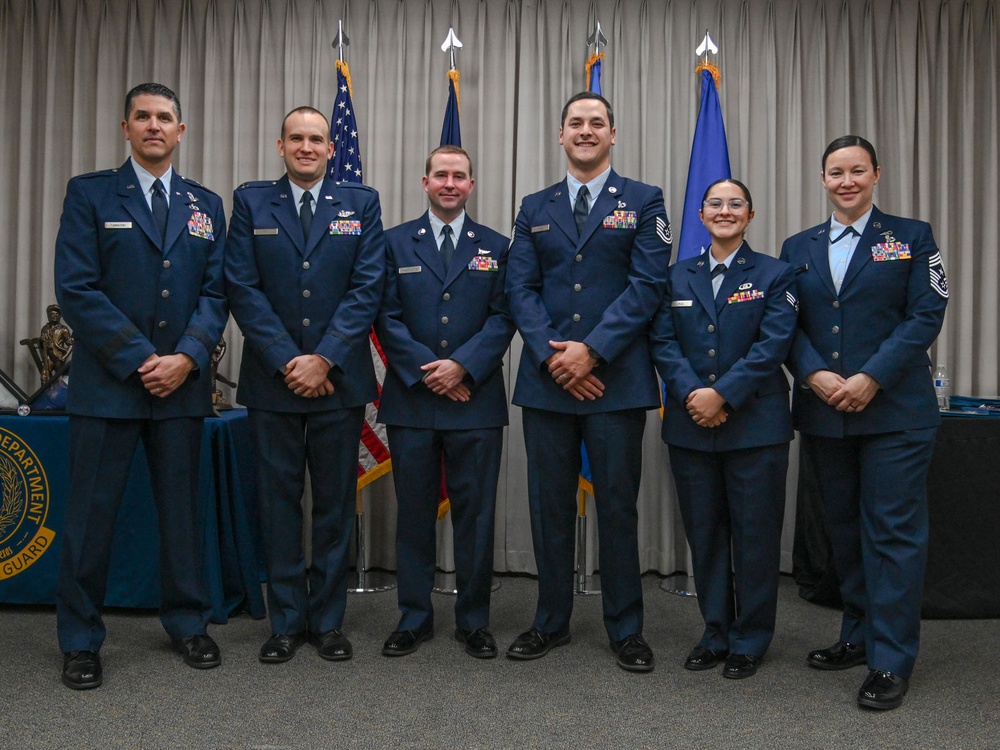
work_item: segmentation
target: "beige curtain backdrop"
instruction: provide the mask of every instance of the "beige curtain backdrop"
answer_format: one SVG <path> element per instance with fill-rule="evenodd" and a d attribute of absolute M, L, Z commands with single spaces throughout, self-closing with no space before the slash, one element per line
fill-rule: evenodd
<path fill-rule="evenodd" d="M 37 333 L 53 295 L 52 257 L 66 181 L 74 174 L 119 165 L 128 154 L 119 126 L 124 94 L 135 83 L 156 79 L 179 92 L 188 129 L 175 159 L 179 171 L 212 187 L 231 205 L 232 188 L 247 180 L 277 178 L 284 170 L 274 148 L 283 113 L 306 102 L 328 113 L 334 102 L 336 22 L 345 23 L 366 182 L 380 191 L 386 226 L 414 217 L 426 207 L 420 183 L 425 155 L 438 141 L 447 91 L 448 55 L 439 49 L 450 25 L 465 45 L 459 54 L 463 143 L 474 157 L 477 182 L 468 210 L 478 220 L 507 232 L 521 196 L 562 178 L 566 165 L 556 137 L 563 100 L 584 87 L 585 41 L 599 20 L 609 41 L 604 62 L 603 91 L 615 107 L 618 135 L 612 161 L 619 172 L 664 187 L 669 215 L 679 220 L 699 96 L 695 49 L 708 29 L 720 48 L 721 98 L 734 174 L 751 186 L 757 212 L 748 239 L 758 251 L 776 254 L 784 237 L 823 220 L 831 212 L 819 181 L 820 153 L 832 138 L 852 131 L 869 137 L 879 150 L 884 172 L 875 199 L 883 210 L 931 221 L 948 270 L 952 302 L 933 356 L 949 366 L 958 393 L 997 397 L 1000 387 L 998 362 L 1000 119 L 997 0 L 739 0 L 689 1 L 429 0 L 0 0 L 0 216 L 4 230 L 0 268 L 0 367 L 28 386 L 37 377 L 20 339 Z M 657 415 L 650 412 L 644 446 L 644 477 L 640 500 L 641 567 L 666 573 L 686 567 L 686 552 Z M 496 569 L 533 572 L 519 408 L 512 411 L 497 511 Z M 371 564 L 393 568 L 394 498 L 390 480 L 382 479 L 366 493 L 373 533 Z M 235 378 L 242 342 L 232 323 L 224 372 Z M 790 570 L 792 502 L 786 520 L 783 567 Z M 516 338 L 507 365 L 509 387 L 521 345 Z"/>

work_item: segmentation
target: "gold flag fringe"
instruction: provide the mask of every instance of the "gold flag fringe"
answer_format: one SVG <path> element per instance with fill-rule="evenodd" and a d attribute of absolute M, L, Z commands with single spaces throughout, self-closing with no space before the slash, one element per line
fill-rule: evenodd
<path fill-rule="evenodd" d="M 713 77 L 717 90 L 721 80 L 721 72 L 719 68 L 707 60 L 707 56 L 705 61 L 696 67 L 695 72 L 699 73 L 704 70 L 709 71 Z"/>
<path fill-rule="evenodd" d="M 586 86 L 587 90 L 590 90 L 591 82 L 592 69 L 594 65 L 605 57 L 605 53 L 593 53 L 588 59 L 585 64 L 586 76 Z"/>
<path fill-rule="evenodd" d="M 348 65 L 345 61 L 337 59 L 336 66 L 337 71 L 343 74 L 347 82 L 348 88 L 348 92 L 353 100 L 353 92 L 351 79 Z"/>
<path fill-rule="evenodd" d="M 448 71 L 448 77 L 454 84 L 456 95 L 456 104 L 460 113 L 460 71 L 456 68 Z"/>

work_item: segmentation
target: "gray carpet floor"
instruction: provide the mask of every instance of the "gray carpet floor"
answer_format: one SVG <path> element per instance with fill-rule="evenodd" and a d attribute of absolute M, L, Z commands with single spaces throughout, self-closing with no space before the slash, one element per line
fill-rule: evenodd
<path fill-rule="evenodd" d="M 0 684 L 0 748 L 177 748 L 253 750 L 345 748 L 771 748 L 1000 748 L 1000 699 L 997 680 L 1000 621 L 923 621 L 922 653 L 904 707 L 884 714 L 862 710 L 854 703 L 865 669 L 825 673 L 806 667 L 806 652 L 836 641 L 840 613 L 801 600 L 791 579 L 782 579 L 776 638 L 756 677 L 741 681 L 724 680 L 718 670 L 694 674 L 680 665 L 701 632 L 696 600 L 664 593 L 656 576 L 645 577 L 646 637 L 656 652 L 657 668 L 652 674 L 629 674 L 616 667 L 601 621 L 601 597 L 576 597 L 571 643 L 533 662 L 471 659 L 454 639 L 453 597 L 436 596 L 437 636 L 412 656 L 390 659 L 379 655 L 381 644 L 397 620 L 394 592 L 350 596 L 345 627 L 355 646 L 352 662 L 326 663 L 308 645 L 284 665 L 261 665 L 255 656 L 270 628 L 243 615 L 210 630 L 224 651 L 221 669 L 191 670 L 171 651 L 155 614 L 112 610 L 107 617 L 109 636 L 102 652 L 106 683 L 98 690 L 75 692 L 62 687 L 53 609 L 0 606 L 0 640 L 6 671 Z M 531 622 L 537 585 L 530 577 L 503 577 L 493 600 L 493 628 L 502 649 Z"/>

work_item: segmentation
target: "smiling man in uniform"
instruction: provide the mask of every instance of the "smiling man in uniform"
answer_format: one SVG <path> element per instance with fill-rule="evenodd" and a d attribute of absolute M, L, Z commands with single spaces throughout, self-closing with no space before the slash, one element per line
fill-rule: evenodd
<path fill-rule="evenodd" d="M 565 180 L 523 199 L 508 260 L 507 288 L 511 312 L 524 343 L 512 402 L 522 407 L 534 552 L 539 578 L 538 602 L 533 626 L 515 640 L 506 653 L 512 659 L 535 659 L 570 641 L 569 622 L 573 604 L 574 531 L 581 441 L 585 444 L 593 472 L 598 525 L 605 628 L 620 668 L 643 673 L 654 669 L 653 652 L 642 636 L 643 608 L 637 540 L 637 499 L 641 470 L 641 446 L 647 410 L 659 406 L 657 381 L 646 342 L 646 327 L 660 304 L 670 257 L 670 233 L 661 189 L 619 176 L 610 167 L 610 152 L 617 136 L 610 104 L 601 96 L 586 91 L 571 98 L 563 108 L 559 138 L 569 162 Z"/>
<path fill-rule="evenodd" d="M 333 153 L 328 120 L 313 107 L 297 107 L 284 118 L 277 148 L 287 172 L 280 180 L 246 183 L 236 190 L 226 266 L 227 289 L 233 314 L 246 338 L 237 399 L 247 406 L 256 461 L 261 524 L 268 575 L 268 611 L 273 635 L 260 648 L 259 659 L 265 663 L 287 662 L 310 637 L 322 658 L 331 661 L 350 660 L 353 646 L 341 630 L 346 604 L 349 541 L 353 525 L 357 479 L 358 454 L 365 404 L 376 399 L 378 392 L 369 346 L 369 333 L 377 312 L 383 284 L 384 246 L 379 199 L 376 191 L 363 185 L 335 182 L 326 176 L 327 161 Z M 307 569 L 303 547 L 302 497 L 307 466 L 311 482 L 312 508 L 311 563 Z"/>

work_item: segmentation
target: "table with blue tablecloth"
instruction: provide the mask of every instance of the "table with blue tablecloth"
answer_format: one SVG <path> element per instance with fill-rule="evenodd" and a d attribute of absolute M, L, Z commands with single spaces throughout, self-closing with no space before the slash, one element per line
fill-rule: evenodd
<path fill-rule="evenodd" d="M 68 417 L 64 415 L 0 415 L 0 484 L 4 493 L 0 505 L 0 602 L 20 604 L 54 604 L 61 548 L 62 526 L 68 495 Z M 201 453 L 200 492 L 204 514 L 204 572 L 213 604 L 212 622 L 223 623 L 235 612 L 246 611 L 258 618 L 266 614 L 261 587 L 264 568 L 260 550 L 253 460 L 245 409 L 235 409 L 205 420 Z M 132 465 L 116 529 L 105 606 L 140 608 L 159 608 L 158 528 L 145 453 L 141 441 Z"/>

